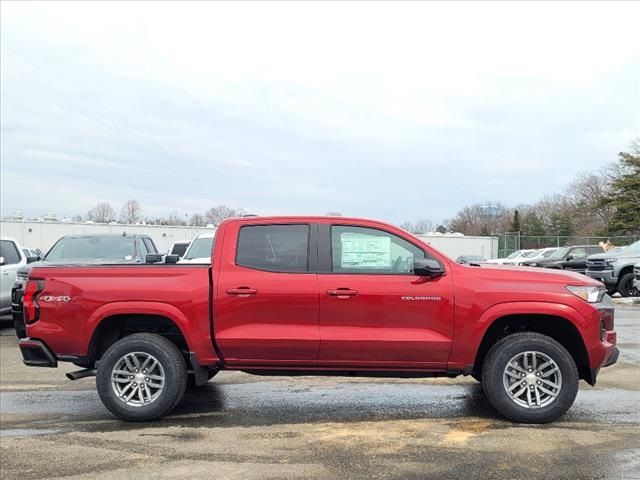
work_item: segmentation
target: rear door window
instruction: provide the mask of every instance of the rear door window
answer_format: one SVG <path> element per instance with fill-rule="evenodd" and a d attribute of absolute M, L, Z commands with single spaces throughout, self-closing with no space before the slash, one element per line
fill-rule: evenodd
<path fill-rule="evenodd" d="M 236 261 L 237 265 L 255 269 L 276 272 L 309 272 L 309 225 L 269 225 L 247 226 L 241 227 L 239 234 Z"/>

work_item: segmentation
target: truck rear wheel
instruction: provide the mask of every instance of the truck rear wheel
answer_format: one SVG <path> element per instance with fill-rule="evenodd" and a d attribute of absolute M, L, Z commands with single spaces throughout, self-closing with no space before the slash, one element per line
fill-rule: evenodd
<path fill-rule="evenodd" d="M 567 350 L 555 340 L 545 335 L 531 332 L 511 334 L 497 342 L 489 352 L 484 362 L 482 378 L 484 391 L 491 404 L 506 418 L 519 423 L 549 423 L 561 417 L 572 405 L 577 394 L 579 378 L 575 362 Z"/>
<path fill-rule="evenodd" d="M 104 404 L 115 416 L 127 421 L 144 421 L 156 419 L 169 413 L 181 400 L 185 392 L 187 381 L 187 371 L 184 359 L 179 349 L 171 342 L 160 335 L 145 333 L 140 333 L 128 336 L 114 343 L 105 353 L 98 364 L 96 383 L 99 396 Z"/>

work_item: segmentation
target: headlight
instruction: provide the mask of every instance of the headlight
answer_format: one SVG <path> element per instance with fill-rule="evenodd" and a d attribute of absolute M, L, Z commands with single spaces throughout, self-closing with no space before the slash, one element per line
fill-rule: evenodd
<path fill-rule="evenodd" d="M 569 285 L 565 288 L 571 293 L 590 303 L 597 303 L 601 301 L 606 291 L 605 287 L 591 286 L 579 286 Z"/>

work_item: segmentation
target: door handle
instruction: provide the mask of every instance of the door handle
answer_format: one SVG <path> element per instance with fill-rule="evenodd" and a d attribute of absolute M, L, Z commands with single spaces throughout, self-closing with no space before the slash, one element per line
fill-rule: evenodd
<path fill-rule="evenodd" d="M 239 287 L 235 288 L 231 288 L 226 290 L 226 293 L 230 295 L 242 295 L 244 296 L 253 295 L 257 294 L 257 290 L 253 288 L 247 287 Z"/>
<path fill-rule="evenodd" d="M 339 288 L 337 289 L 330 289 L 326 291 L 326 294 L 330 296 L 336 296 L 340 298 L 344 298 L 356 296 L 359 292 L 356 290 L 351 289 L 347 288 Z"/>

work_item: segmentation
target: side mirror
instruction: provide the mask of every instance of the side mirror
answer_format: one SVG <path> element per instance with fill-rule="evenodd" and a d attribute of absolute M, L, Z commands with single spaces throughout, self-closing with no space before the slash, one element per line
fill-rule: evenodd
<path fill-rule="evenodd" d="M 566 261 L 570 261 L 574 259 L 574 256 L 573 255 L 569 255 L 566 257 Z"/>
<path fill-rule="evenodd" d="M 40 257 L 38 256 L 30 256 L 26 258 L 27 264 L 33 263 L 39 261 L 40 259 Z"/>
<path fill-rule="evenodd" d="M 415 259 L 414 262 L 414 274 L 418 276 L 423 276 L 433 278 L 438 277 L 444 275 L 445 271 L 444 267 L 440 263 L 435 260 L 427 259 Z"/>
<path fill-rule="evenodd" d="M 6 263 L 5 258 L 1 256 L 0 257 L 0 265 L 5 265 Z"/>
<path fill-rule="evenodd" d="M 162 262 L 162 254 L 154 253 L 148 253 L 147 255 L 146 253 L 145 263 L 157 263 Z"/>
<path fill-rule="evenodd" d="M 168 264 L 175 264 L 177 263 L 179 259 L 179 255 L 175 254 L 169 254 L 165 256 L 165 263 Z"/>

